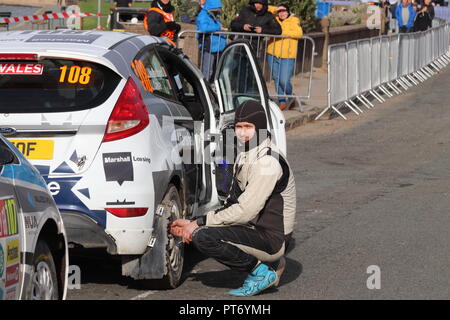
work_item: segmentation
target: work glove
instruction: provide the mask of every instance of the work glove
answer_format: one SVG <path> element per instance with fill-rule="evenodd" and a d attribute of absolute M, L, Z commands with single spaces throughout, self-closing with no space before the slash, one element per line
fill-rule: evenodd
<path fill-rule="evenodd" d="M 174 22 L 166 22 L 165 25 L 166 23 L 166 28 L 169 30 L 176 30 L 176 31 L 180 30 L 181 26 L 178 24 Z"/>

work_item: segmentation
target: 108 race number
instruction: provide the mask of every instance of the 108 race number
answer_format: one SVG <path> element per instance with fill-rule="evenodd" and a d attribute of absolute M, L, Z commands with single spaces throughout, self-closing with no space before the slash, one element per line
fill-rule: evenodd
<path fill-rule="evenodd" d="M 69 67 L 65 65 L 61 67 L 60 66 L 61 73 L 59 81 L 61 83 L 67 82 L 73 84 L 77 83 L 82 84 L 87 84 L 89 83 L 91 78 L 92 69 L 91 67 L 87 67 L 71 66 L 68 72 L 67 73 L 68 68 Z"/>

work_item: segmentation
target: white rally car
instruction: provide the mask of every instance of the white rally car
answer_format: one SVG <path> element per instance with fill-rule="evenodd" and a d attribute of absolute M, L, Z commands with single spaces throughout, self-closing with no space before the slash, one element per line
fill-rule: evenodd
<path fill-rule="evenodd" d="M 176 288 L 181 275 L 183 260 L 183 247 L 180 240 L 167 234 L 167 224 L 178 217 L 190 218 L 204 214 L 207 210 L 219 204 L 220 195 L 226 194 L 227 181 L 221 181 L 224 163 L 217 154 L 225 131 L 233 123 L 234 111 L 245 99 L 253 99 L 261 102 L 266 110 L 272 137 L 282 151 L 286 150 L 284 118 L 276 104 L 270 101 L 260 68 L 248 43 L 242 40 L 228 44 L 219 61 L 213 90 L 200 71 L 181 51 L 161 38 L 118 32 L 58 30 L 54 31 L 20 31 L 0 33 L 0 129 L 8 133 L 8 138 L 38 169 L 44 178 L 63 216 L 70 245 L 88 248 L 105 248 L 111 255 L 120 255 L 122 260 L 122 274 L 137 279 L 161 279 L 158 283 L 163 287 Z"/>
<path fill-rule="evenodd" d="M 48 191 L 44 180 L 39 173 L 10 142 L 3 138 L 0 133 L 0 300 L 31 299 L 41 300 L 64 299 L 67 290 L 68 248 L 62 218 L 51 195 Z"/>

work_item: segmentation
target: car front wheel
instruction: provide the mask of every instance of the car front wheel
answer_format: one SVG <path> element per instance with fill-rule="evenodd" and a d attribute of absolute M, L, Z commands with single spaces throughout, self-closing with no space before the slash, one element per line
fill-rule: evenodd
<path fill-rule="evenodd" d="M 37 243 L 34 256 L 33 267 L 34 270 L 32 278 L 31 300 L 58 300 L 58 287 L 56 269 L 52 254 L 47 244 L 44 240 L 40 239 Z"/>

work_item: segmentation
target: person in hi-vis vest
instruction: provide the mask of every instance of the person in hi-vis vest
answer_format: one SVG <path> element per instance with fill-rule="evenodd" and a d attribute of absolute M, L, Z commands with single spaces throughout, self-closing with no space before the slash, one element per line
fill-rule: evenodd
<path fill-rule="evenodd" d="M 144 19 L 144 25 L 149 34 L 154 36 L 163 37 L 167 37 L 172 40 L 176 40 L 177 35 L 181 28 L 181 26 L 174 21 L 174 14 L 175 8 L 171 5 L 170 0 L 154 0 Z"/>

